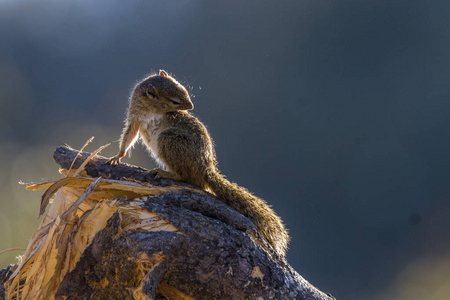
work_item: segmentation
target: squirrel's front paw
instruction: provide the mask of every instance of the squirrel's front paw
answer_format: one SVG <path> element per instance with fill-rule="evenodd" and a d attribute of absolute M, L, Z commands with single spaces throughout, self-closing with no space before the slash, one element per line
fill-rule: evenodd
<path fill-rule="evenodd" d="M 118 165 L 122 162 L 119 160 L 125 156 L 126 152 L 125 150 L 121 150 L 117 155 L 113 157 L 108 160 L 107 164 L 112 165 Z"/>
<path fill-rule="evenodd" d="M 121 163 L 120 160 L 122 158 L 115 156 L 111 158 L 110 158 L 107 163 L 109 165 L 119 165 Z"/>

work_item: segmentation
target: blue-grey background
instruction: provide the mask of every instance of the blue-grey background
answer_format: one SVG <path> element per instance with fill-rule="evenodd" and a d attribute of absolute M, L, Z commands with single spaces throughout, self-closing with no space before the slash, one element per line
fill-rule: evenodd
<path fill-rule="evenodd" d="M 285 221 L 293 236 L 287 260 L 302 276 L 322 290 L 342 299 L 450 299 L 450 101 L 450 9 L 447 1 L 384 0 L 368 1 L 351 0 L 231 1 L 122 1 L 118 0 L 76 1 L 50 1 L 0 0 L 0 244 L 0 248 L 25 247 L 38 223 L 36 219 L 41 192 L 29 192 L 16 183 L 60 178 L 52 158 L 53 149 L 64 142 L 79 149 L 89 137 L 96 136 L 88 151 L 119 138 L 130 92 L 137 80 L 162 67 L 186 85 L 194 96 L 195 115 L 207 125 L 215 141 L 221 170 L 229 177 L 268 201 Z M 151 168 L 154 164 L 142 146 L 137 146 L 128 162 Z M 20 252 L 0 255 L 1 268 L 12 262 Z M 119 147 L 116 142 L 101 154 L 113 156 Z"/>

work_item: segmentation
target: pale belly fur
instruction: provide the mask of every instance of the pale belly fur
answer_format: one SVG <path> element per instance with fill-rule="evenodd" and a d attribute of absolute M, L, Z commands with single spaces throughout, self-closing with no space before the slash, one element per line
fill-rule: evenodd
<path fill-rule="evenodd" d="M 162 131 L 160 125 L 164 115 L 160 114 L 148 113 L 148 114 L 141 116 L 140 129 L 139 129 L 141 137 L 145 145 L 146 145 L 152 156 L 155 160 L 160 168 L 165 169 L 164 164 L 159 160 L 158 147 L 158 137 L 161 131 Z"/>

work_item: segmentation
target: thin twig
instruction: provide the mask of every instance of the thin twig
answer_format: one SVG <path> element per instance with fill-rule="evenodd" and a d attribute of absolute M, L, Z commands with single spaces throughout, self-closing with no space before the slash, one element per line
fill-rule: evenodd
<path fill-rule="evenodd" d="M 9 248 L 11 249 L 6 249 L 2 251 L 0 251 L 0 255 L 1 255 L 8 252 L 17 251 L 24 251 L 27 249 L 21 248 Z"/>
<path fill-rule="evenodd" d="M 93 136 L 87 141 L 86 142 L 77 154 L 75 158 L 74 158 L 66 175 L 66 177 L 69 177 L 70 173 L 71 170 L 75 162 L 81 153 L 84 149 L 94 138 L 94 136 Z"/>
<path fill-rule="evenodd" d="M 95 181 L 91 183 L 79 198 L 64 212 L 61 216 L 61 220 L 64 221 L 67 216 L 73 211 L 90 195 L 102 178 L 100 177 L 95 180 Z"/>
<path fill-rule="evenodd" d="M 74 176 L 75 176 L 80 173 L 91 159 L 97 154 L 105 148 L 109 146 L 112 143 L 108 143 L 108 144 L 102 146 L 92 153 L 82 164 L 73 175 Z"/>

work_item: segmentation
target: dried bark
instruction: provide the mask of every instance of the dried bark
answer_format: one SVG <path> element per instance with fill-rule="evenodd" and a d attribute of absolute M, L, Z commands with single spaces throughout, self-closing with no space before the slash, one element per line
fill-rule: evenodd
<path fill-rule="evenodd" d="M 84 168 L 83 176 L 95 178 L 100 177 L 124 181 L 135 181 L 163 187 L 174 186 L 178 188 L 179 192 L 172 191 L 139 199 L 142 208 L 166 221 L 178 230 L 167 230 L 147 231 L 143 230 L 123 231 L 123 222 L 127 217 L 126 212 L 119 209 L 110 217 L 105 227 L 97 233 L 82 255 L 74 269 L 63 278 L 56 293 L 56 299 L 320 299 L 334 299 L 317 289 L 299 275 L 284 259 L 277 256 L 268 243 L 261 239 L 252 222 L 226 205 L 214 196 L 188 184 L 166 180 L 156 180 L 145 169 L 125 164 L 112 166 L 106 164 L 107 159 L 96 155 Z M 55 150 L 54 159 L 64 169 L 68 169 L 78 152 L 65 145 Z M 79 168 L 82 163 L 90 154 L 82 153 L 74 164 L 74 168 Z M 7 269 L 0 271 L 0 281 L 4 281 L 12 274 Z M 120 205 L 124 206 L 138 199 L 116 199 Z M 4 297 L 0 288 L 0 300 Z"/>

